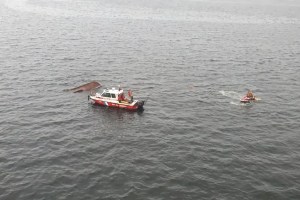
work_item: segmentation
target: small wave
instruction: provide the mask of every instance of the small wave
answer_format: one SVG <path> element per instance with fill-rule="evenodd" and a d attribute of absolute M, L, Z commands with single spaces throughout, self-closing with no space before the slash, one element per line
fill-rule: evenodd
<path fill-rule="evenodd" d="M 65 57 L 60 60 L 67 61 L 72 61 L 76 59 L 74 58 L 69 57 Z"/>
<path fill-rule="evenodd" d="M 232 105 L 244 107 L 251 107 L 254 105 L 251 103 L 245 103 L 235 102 L 231 101 L 230 104 Z"/>

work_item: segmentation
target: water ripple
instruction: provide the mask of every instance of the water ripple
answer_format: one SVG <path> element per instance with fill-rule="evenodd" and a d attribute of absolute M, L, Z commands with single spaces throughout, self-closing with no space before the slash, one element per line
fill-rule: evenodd
<path fill-rule="evenodd" d="M 299 99 L 299 14 L 297 2 L 216 1 L 188 1 L 174 0 L 169 2 L 155 1 L 82 1 L 54 0 L 48 1 L 14 0 L 0 3 L 0 78 L 0 199 L 209 199 L 298 199 L 299 193 Z M 87 101 L 87 93 L 71 93 L 62 91 L 82 84 L 96 79 L 105 87 L 121 85 L 124 89 L 132 88 L 135 99 L 146 98 L 145 112 L 139 113 L 90 105 Z M 238 102 L 245 92 L 250 88 L 262 100 L 245 107 Z"/>

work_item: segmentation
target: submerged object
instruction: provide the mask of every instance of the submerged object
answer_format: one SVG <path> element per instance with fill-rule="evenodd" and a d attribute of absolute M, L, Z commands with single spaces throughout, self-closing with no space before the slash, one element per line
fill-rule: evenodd
<path fill-rule="evenodd" d="M 143 111 L 144 109 L 143 107 L 145 103 L 145 101 L 139 100 L 133 100 L 133 98 L 131 90 L 130 89 L 130 93 L 129 97 L 131 98 L 130 100 L 126 99 L 124 93 L 123 89 L 117 89 L 114 88 L 110 89 L 106 89 L 100 94 L 101 93 L 96 93 L 88 96 L 88 100 L 93 104 L 103 106 L 111 107 L 120 108 L 133 111 Z"/>
<path fill-rule="evenodd" d="M 95 81 L 92 81 L 92 82 L 85 84 L 71 89 L 63 90 L 66 91 L 71 91 L 75 93 L 85 91 L 89 91 L 93 89 L 95 89 L 101 87 L 101 84 Z"/>

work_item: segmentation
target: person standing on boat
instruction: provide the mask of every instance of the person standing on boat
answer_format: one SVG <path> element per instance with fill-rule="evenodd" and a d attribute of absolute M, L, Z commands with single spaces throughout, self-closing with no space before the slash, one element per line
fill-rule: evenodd
<path fill-rule="evenodd" d="M 133 97 L 131 89 L 128 90 L 128 95 L 130 99 L 131 104 L 133 101 Z"/>
<path fill-rule="evenodd" d="M 249 89 L 246 95 L 247 97 L 252 99 L 253 98 L 254 98 L 253 92 L 250 90 Z"/>
<path fill-rule="evenodd" d="M 121 104 L 121 102 L 126 100 L 125 99 L 124 93 L 120 93 L 118 96 L 118 100 Z"/>

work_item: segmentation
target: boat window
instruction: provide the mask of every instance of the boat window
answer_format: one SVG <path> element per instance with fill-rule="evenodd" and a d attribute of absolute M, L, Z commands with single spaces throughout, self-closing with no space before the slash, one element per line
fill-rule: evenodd
<path fill-rule="evenodd" d="M 116 98 L 115 94 L 111 94 L 112 99 L 113 98 Z"/>
<path fill-rule="evenodd" d="M 103 93 L 103 95 L 101 96 L 105 97 L 109 97 L 110 98 L 111 97 L 110 93 Z"/>

